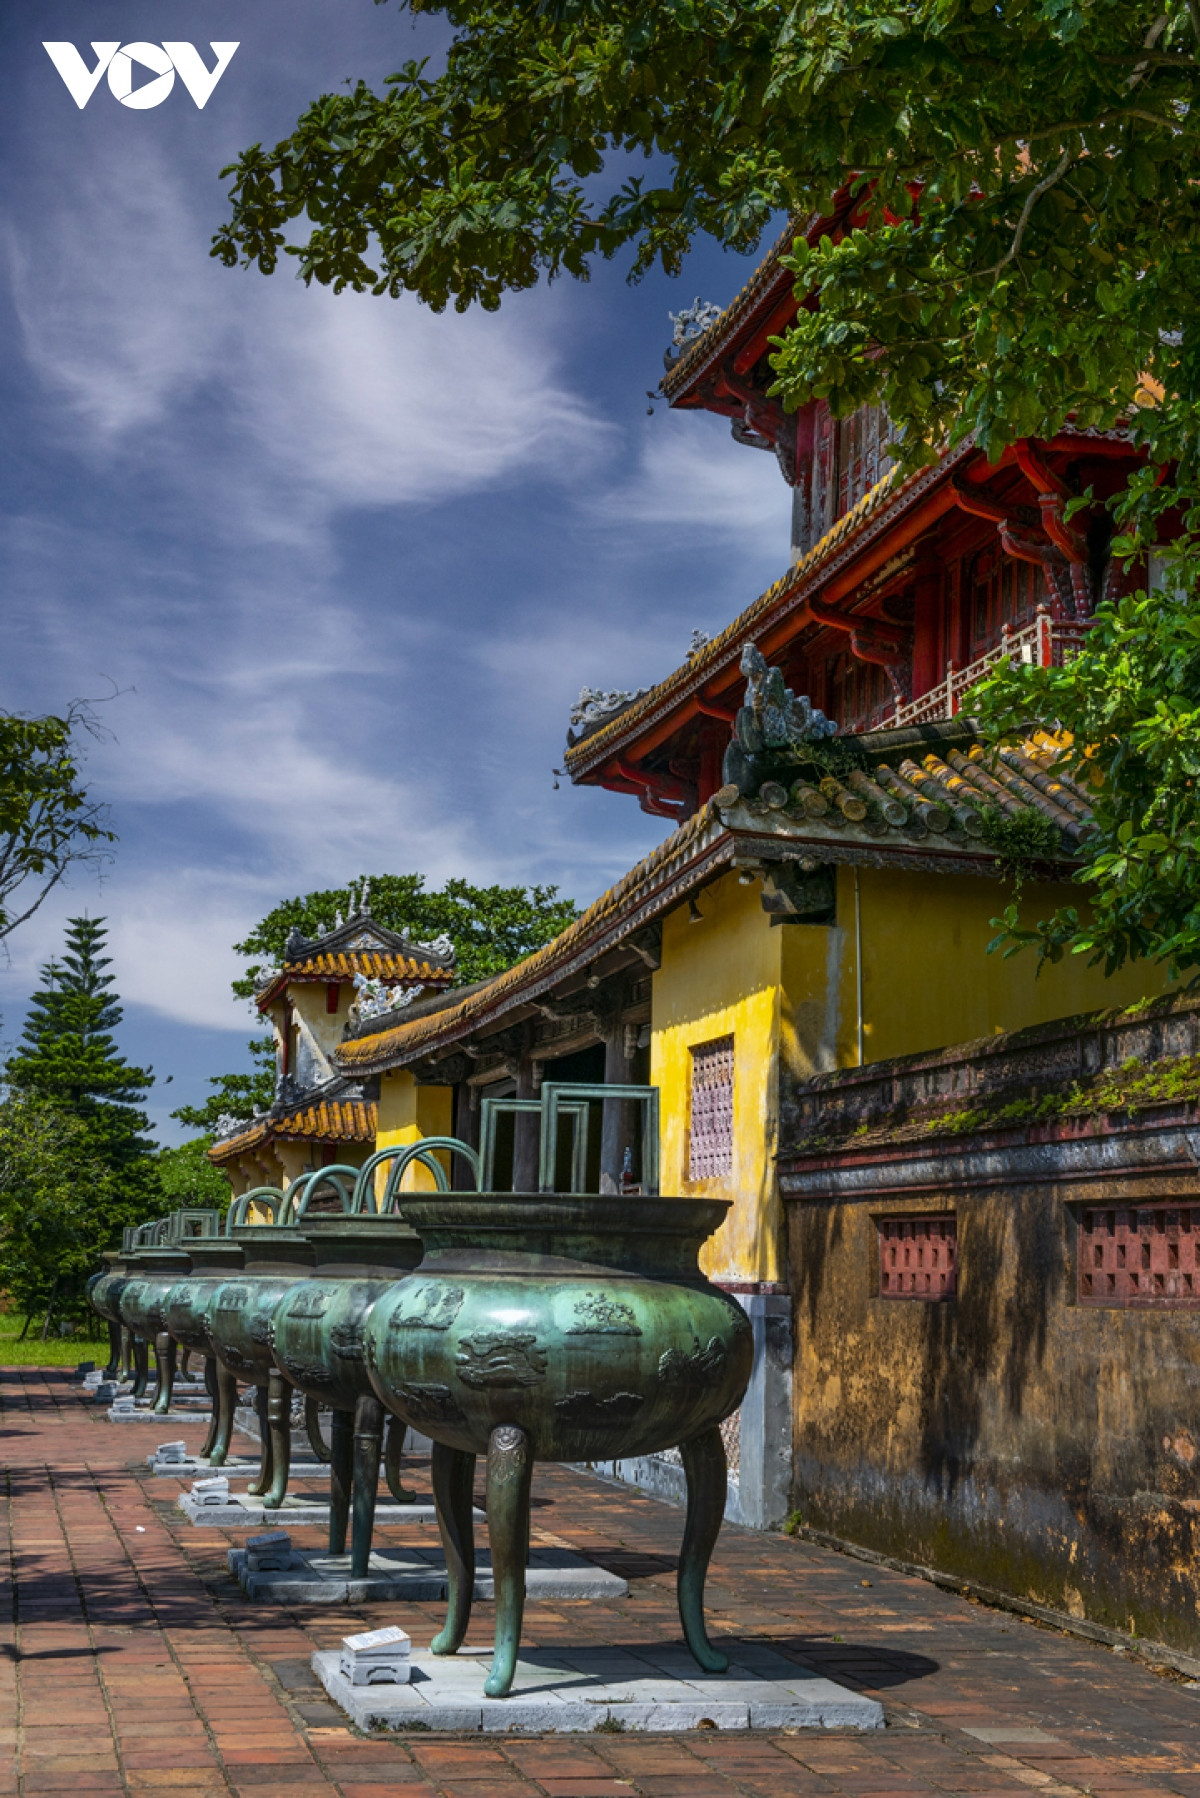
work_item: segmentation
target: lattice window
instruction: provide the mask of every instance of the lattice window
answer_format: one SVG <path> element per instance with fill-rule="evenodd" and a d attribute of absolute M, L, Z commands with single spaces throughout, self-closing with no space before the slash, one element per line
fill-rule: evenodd
<path fill-rule="evenodd" d="M 695 1181 L 728 1176 L 732 1171 L 734 1050 L 734 1039 L 731 1035 L 692 1047 L 691 1113 L 688 1178 Z"/>
<path fill-rule="evenodd" d="M 1200 1305 L 1200 1205 L 1163 1204 L 1087 1209 L 1082 1214 L 1079 1242 L 1079 1302 L 1086 1305 L 1187 1307 Z"/>
<path fill-rule="evenodd" d="M 957 1289 L 957 1220 L 953 1214 L 935 1216 L 898 1216 L 879 1220 L 880 1277 L 878 1290 L 882 1299 L 942 1300 L 955 1296 Z"/>

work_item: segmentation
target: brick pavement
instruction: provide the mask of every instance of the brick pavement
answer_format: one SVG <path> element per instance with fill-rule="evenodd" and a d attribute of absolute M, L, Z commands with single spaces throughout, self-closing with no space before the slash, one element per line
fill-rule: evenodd
<path fill-rule="evenodd" d="M 0 1600 L 0 1794 L 123 1793 L 138 1798 L 391 1798 L 398 1787 L 446 1798 L 731 1798 L 910 1798 L 911 1794 L 986 1794 L 991 1798 L 1083 1793 L 1095 1798 L 1200 1798 L 1200 1689 L 1123 1657 L 808 1544 L 725 1528 L 708 1588 L 713 1634 L 759 1638 L 884 1702 L 890 1728 L 869 1737 L 820 1733 L 516 1739 L 357 1736 L 314 1683 L 308 1657 L 355 1629 L 399 1621 L 423 1648 L 441 1622 L 439 1604 L 269 1612 L 245 1601 L 225 1570 L 223 1532 L 191 1529 L 172 1508 L 179 1485 L 137 1467 L 159 1437 L 153 1425 L 112 1425 L 57 1373 L 23 1369 L 0 1374 L 0 1410 L 11 1578 Z M 631 1579 L 630 1598 L 615 1605 L 544 1603 L 526 1611 L 528 1643 L 679 1640 L 671 1580 L 682 1520 L 679 1510 L 548 1467 L 535 1480 L 535 1526 L 543 1543 L 571 1545 Z M 434 1525 L 386 1529 L 383 1542 L 434 1541 Z M 478 1605 L 470 1640 L 490 1638 L 491 1606 Z M 427 1490 L 428 1468 L 416 1462 L 413 1482 Z M 200 1445 L 200 1427 L 185 1427 L 190 1448 Z"/>

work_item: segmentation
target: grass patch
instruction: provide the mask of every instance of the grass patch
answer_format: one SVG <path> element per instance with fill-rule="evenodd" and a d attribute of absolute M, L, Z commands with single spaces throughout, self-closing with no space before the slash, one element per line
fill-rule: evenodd
<path fill-rule="evenodd" d="M 18 1341 L 25 1319 L 20 1312 L 0 1312 L 0 1366 L 36 1366 L 75 1367 L 80 1361 L 90 1359 L 102 1366 L 108 1359 L 108 1335 L 98 1318 L 94 1326 L 86 1326 L 68 1337 L 61 1337 L 53 1330 L 44 1343 L 40 1339 L 41 1320 L 35 1318 L 24 1341 Z"/>

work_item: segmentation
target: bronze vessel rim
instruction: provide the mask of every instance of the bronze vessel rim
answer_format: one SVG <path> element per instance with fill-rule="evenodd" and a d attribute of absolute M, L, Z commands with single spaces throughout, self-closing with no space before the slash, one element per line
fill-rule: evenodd
<path fill-rule="evenodd" d="M 418 1195 L 399 1195 L 403 1214 L 419 1232 L 422 1226 L 510 1229 L 514 1227 L 571 1228 L 630 1236 L 676 1234 L 687 1236 L 701 1229 L 706 1235 L 718 1229 L 732 1208 L 732 1200 L 716 1198 L 691 1198 L 666 1195 L 638 1196 L 634 1205 L 622 1195 L 527 1193 L 438 1192 Z"/>

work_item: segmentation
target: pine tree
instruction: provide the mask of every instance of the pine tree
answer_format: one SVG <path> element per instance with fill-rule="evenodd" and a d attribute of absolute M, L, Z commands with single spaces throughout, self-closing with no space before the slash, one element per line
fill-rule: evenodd
<path fill-rule="evenodd" d="M 30 1190 L 3 1211 L 0 1261 L 26 1268 L 24 1302 L 29 1305 L 36 1291 L 50 1314 L 83 1315 L 83 1283 L 101 1249 L 119 1242 L 122 1226 L 147 1220 L 165 1209 L 143 1103 L 153 1078 L 151 1071 L 131 1065 L 119 1052 L 113 1035 L 123 1016 L 105 948 L 104 920 L 69 919 L 64 955 L 42 966 L 40 986 L 32 998 L 20 1045 L 3 1070 L 11 1097 L 6 1111 L 16 1162 L 34 1121 L 39 1132 L 71 1145 L 74 1164 L 92 1171 L 71 1178 L 69 1199 L 47 1178 L 45 1191 Z M 34 1243 L 36 1221 L 48 1215 L 47 1207 L 67 1231 L 56 1250 L 44 1228 Z M 67 1212 L 75 1214 L 69 1232 Z"/>
<path fill-rule="evenodd" d="M 154 1078 L 151 1071 L 131 1066 L 117 1049 L 113 1034 L 124 1016 L 108 970 L 112 959 L 102 954 L 107 934 L 102 920 L 68 919 L 67 946 L 61 959 L 49 962 L 41 970 L 42 984 L 31 1000 L 20 1047 L 6 1067 L 7 1082 L 16 1090 L 31 1092 L 85 1123 L 106 1163 L 117 1173 L 147 1160 L 154 1146 L 143 1134 L 149 1122 L 141 1107 Z"/>

